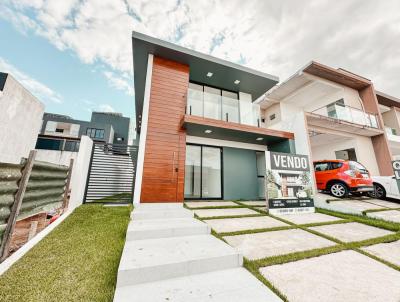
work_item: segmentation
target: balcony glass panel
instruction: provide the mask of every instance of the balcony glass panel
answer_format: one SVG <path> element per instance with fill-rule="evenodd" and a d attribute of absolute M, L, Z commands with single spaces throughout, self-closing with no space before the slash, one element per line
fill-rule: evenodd
<path fill-rule="evenodd" d="M 259 127 L 260 123 L 260 106 L 252 103 L 251 96 L 247 99 L 238 100 L 238 93 L 230 92 L 214 88 L 191 83 L 190 82 L 187 97 L 187 103 L 186 114 L 193 115 L 220 120 L 244 124 Z"/>
<path fill-rule="evenodd" d="M 204 117 L 208 118 L 217 119 L 221 119 L 221 90 L 215 88 L 204 86 Z"/>
<path fill-rule="evenodd" d="M 225 121 L 239 123 L 239 101 L 236 93 L 234 93 L 226 91 L 222 91 L 222 119 Z"/>
<path fill-rule="evenodd" d="M 341 104 L 331 104 L 325 107 L 320 108 L 311 112 L 313 113 L 333 118 L 344 121 L 374 128 L 378 128 L 378 124 L 377 120 L 376 115 L 364 112 L 362 110 Z"/>
<path fill-rule="evenodd" d="M 191 115 L 202 116 L 203 116 L 203 86 L 191 83 L 189 83 L 188 95 L 187 106 L 187 113 Z"/>

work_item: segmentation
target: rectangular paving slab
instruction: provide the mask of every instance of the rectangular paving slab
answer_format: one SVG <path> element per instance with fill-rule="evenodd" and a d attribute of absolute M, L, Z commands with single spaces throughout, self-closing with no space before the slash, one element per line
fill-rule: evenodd
<path fill-rule="evenodd" d="M 289 225 L 280 221 L 267 216 L 262 216 L 258 217 L 234 218 L 204 220 L 208 225 L 218 233 L 229 232 L 233 232 L 247 230 L 251 230 L 269 228 L 280 227 L 285 226 L 289 226 Z"/>
<path fill-rule="evenodd" d="M 355 251 L 343 251 L 341 252 L 288 263 L 284 264 L 271 266 L 260 269 L 261 274 L 275 286 L 292 302 L 318 302 L 322 301 L 327 302 L 347 301 L 356 302 L 396 302 L 400 301 L 400 272 Z"/>
<path fill-rule="evenodd" d="M 314 223 L 329 222 L 341 220 L 341 219 L 336 217 L 319 213 L 306 213 L 304 214 L 283 215 L 282 214 L 281 218 L 296 224 L 307 224 Z"/>
<path fill-rule="evenodd" d="M 274 231 L 258 233 L 224 237 L 225 240 L 231 245 L 236 248 L 247 258 L 253 260 L 274 256 L 288 254 L 290 253 L 326 247 L 335 245 L 336 243 L 302 230 L 298 229 L 291 229 L 289 230 Z"/>
<path fill-rule="evenodd" d="M 313 227 L 309 228 L 311 229 L 340 240 L 344 242 L 360 241 L 364 240 L 383 236 L 393 234 L 393 232 L 378 228 L 370 226 L 355 222 L 350 223 L 336 224 Z"/>
<path fill-rule="evenodd" d="M 231 206 L 239 206 L 239 205 L 233 202 L 229 201 L 211 201 L 205 202 L 196 201 L 192 202 L 185 202 L 186 206 L 188 206 L 189 208 L 193 208 L 212 207 Z"/>
<path fill-rule="evenodd" d="M 392 263 L 400 267 L 400 240 L 397 241 L 389 243 L 384 243 L 363 247 L 362 249 L 382 259 Z"/>
<path fill-rule="evenodd" d="M 400 203 L 392 202 L 384 200 L 374 199 L 370 200 L 368 200 L 368 202 L 378 206 L 381 206 L 387 208 L 400 208 Z"/>
<path fill-rule="evenodd" d="M 183 302 L 193 301 L 194 302 L 216 301 L 247 302 L 276 302 L 283 301 L 244 268 L 236 268 L 234 269 L 224 270 L 194 275 L 171 279 L 117 288 L 115 293 L 114 302 L 129 302 L 133 301 L 150 302 L 156 301 Z"/>
<path fill-rule="evenodd" d="M 202 209 L 194 210 L 194 213 L 200 217 L 200 218 L 209 217 L 213 217 L 232 216 L 239 216 L 246 215 L 259 214 L 259 213 L 250 209 L 244 208 L 229 208 L 227 209 Z"/>
<path fill-rule="evenodd" d="M 367 213 L 367 216 L 380 219 L 387 221 L 395 222 L 400 223 L 400 211 L 398 210 L 390 210 L 386 211 L 374 212 Z"/>
<path fill-rule="evenodd" d="M 384 209 L 384 207 L 362 201 L 354 200 L 342 200 L 338 201 L 333 201 L 329 203 L 329 209 L 336 210 L 340 212 L 358 213 L 359 214 L 366 210 L 379 209 Z"/>

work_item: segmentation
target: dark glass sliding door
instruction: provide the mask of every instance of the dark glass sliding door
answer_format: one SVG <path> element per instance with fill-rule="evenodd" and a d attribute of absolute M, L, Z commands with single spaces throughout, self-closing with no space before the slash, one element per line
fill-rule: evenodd
<path fill-rule="evenodd" d="M 217 147 L 194 145 L 186 145 L 186 152 L 185 175 L 185 199 L 222 199 L 222 158 L 221 156 L 222 152 L 221 148 Z"/>

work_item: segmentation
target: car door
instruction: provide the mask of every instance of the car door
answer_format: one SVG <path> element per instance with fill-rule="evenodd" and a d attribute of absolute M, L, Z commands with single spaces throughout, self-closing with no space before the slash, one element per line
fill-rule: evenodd
<path fill-rule="evenodd" d="M 320 190 L 325 190 L 327 182 L 331 179 L 332 175 L 331 165 L 330 162 L 316 162 L 314 165 L 315 177 L 317 185 L 317 189 Z"/>

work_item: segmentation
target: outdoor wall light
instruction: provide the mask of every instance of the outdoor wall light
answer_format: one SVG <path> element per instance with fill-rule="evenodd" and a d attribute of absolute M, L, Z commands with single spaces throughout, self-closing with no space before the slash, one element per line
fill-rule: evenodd
<path fill-rule="evenodd" d="M 213 131 L 208 129 L 204 131 L 206 134 L 213 133 L 211 132 Z"/>
<path fill-rule="evenodd" d="M 207 78 L 208 76 L 209 78 L 213 76 L 213 73 L 212 72 L 208 72 L 207 74 Z"/>
<path fill-rule="evenodd" d="M 264 139 L 261 137 L 256 138 L 257 141 L 260 141 Z"/>
<path fill-rule="evenodd" d="M 236 80 L 235 79 L 234 84 L 238 85 L 240 82 L 240 80 Z"/>

